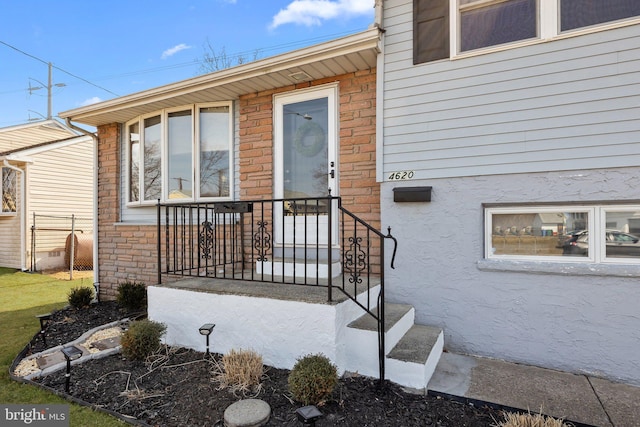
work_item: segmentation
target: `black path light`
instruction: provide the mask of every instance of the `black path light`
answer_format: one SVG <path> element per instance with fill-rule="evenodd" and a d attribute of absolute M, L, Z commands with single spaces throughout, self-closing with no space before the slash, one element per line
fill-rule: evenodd
<path fill-rule="evenodd" d="M 50 323 L 52 314 L 50 313 L 46 313 L 48 314 L 43 314 L 35 316 L 39 319 L 40 325 L 40 330 L 39 334 L 41 337 L 43 341 L 43 343 L 45 347 L 47 346 L 46 339 L 46 329 L 49 324 Z"/>
<path fill-rule="evenodd" d="M 212 332 L 212 331 L 216 324 L 208 323 L 203 325 L 199 328 L 199 333 L 202 335 L 206 336 L 206 353 L 207 357 L 210 353 L 209 346 L 209 337 Z"/>
<path fill-rule="evenodd" d="M 65 392 L 69 394 L 70 373 L 71 365 L 71 361 L 74 360 L 79 359 L 83 354 L 82 350 L 75 346 L 63 347 L 62 352 L 67 362 L 66 366 L 65 383 Z"/>
<path fill-rule="evenodd" d="M 314 405 L 308 405 L 310 406 L 305 406 L 297 409 L 296 412 L 299 422 L 300 421 L 306 426 L 315 426 L 316 421 L 323 417 L 322 412 Z"/>

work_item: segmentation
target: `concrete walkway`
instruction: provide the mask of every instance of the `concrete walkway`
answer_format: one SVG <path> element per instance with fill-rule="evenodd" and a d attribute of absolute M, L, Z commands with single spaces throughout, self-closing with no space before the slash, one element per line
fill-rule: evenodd
<path fill-rule="evenodd" d="M 428 385 L 429 391 L 521 409 L 552 416 L 588 426 L 607 427 L 640 427 L 640 388 L 616 383 L 599 378 L 562 372 L 530 366 L 488 359 L 466 356 L 450 353 L 443 353 L 434 375 Z"/>

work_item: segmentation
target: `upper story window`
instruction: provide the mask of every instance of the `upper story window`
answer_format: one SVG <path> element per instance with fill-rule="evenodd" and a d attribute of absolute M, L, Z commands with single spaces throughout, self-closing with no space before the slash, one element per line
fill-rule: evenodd
<path fill-rule="evenodd" d="M 610 206 L 594 205 L 592 206 L 555 206 L 486 208 L 485 213 L 486 257 L 490 259 L 515 259 L 545 261 L 605 263 L 640 263 L 640 206 L 630 205 Z"/>
<path fill-rule="evenodd" d="M 486 0 L 477 1 L 471 0 L 459 0 L 459 36 L 460 52 L 537 37 L 537 0 L 510 0 L 506 1 Z"/>
<path fill-rule="evenodd" d="M 560 31 L 567 31 L 634 17 L 640 16 L 640 3 L 636 0 L 560 0 L 559 12 L 560 18 Z"/>
<path fill-rule="evenodd" d="M 128 165 L 128 202 L 134 204 L 154 203 L 159 199 L 166 201 L 188 201 L 230 197 L 232 185 L 232 124 L 231 107 L 228 103 L 214 105 L 198 105 L 163 111 L 155 114 L 135 119 L 126 125 L 126 134 Z"/>
<path fill-rule="evenodd" d="M 1 208 L 0 213 L 5 214 L 12 214 L 17 212 L 17 172 L 11 168 L 3 167 L 1 169 L 0 167 L 2 180 L 1 196 Z"/>
<path fill-rule="evenodd" d="M 607 24 L 625 23 L 631 19 L 640 17 L 640 1 L 634 0 L 414 0 L 414 64 L 456 56 L 460 54 L 492 47 L 516 45 L 520 42 L 535 40 L 547 40 L 579 30 L 597 31 Z"/>

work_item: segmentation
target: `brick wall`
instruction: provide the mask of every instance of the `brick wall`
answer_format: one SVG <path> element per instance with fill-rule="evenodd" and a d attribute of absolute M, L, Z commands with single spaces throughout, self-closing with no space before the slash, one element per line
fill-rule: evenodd
<path fill-rule="evenodd" d="M 141 281 L 147 284 L 157 283 L 156 226 L 127 225 L 117 224 L 120 220 L 120 149 L 120 127 L 117 123 L 98 127 L 99 148 L 98 161 L 98 256 L 100 291 L 100 297 L 104 299 L 115 299 L 118 284 L 127 281 Z"/>
<path fill-rule="evenodd" d="M 246 95 L 240 98 L 240 194 L 243 199 L 273 198 L 273 94 L 330 83 L 339 82 L 339 161 L 340 195 L 343 200 L 343 206 L 375 227 L 379 229 L 380 209 L 380 187 L 376 180 L 375 138 L 376 128 L 376 70 L 374 69 L 278 89 Z"/>
<path fill-rule="evenodd" d="M 379 229 L 380 207 L 380 187 L 375 178 L 375 149 L 376 69 L 342 75 L 329 79 L 242 96 L 239 103 L 240 112 L 239 125 L 240 147 L 239 151 L 240 199 L 267 199 L 273 197 L 273 94 L 335 82 L 339 83 L 339 160 L 340 194 L 343 199 L 343 206 Z M 157 284 L 156 226 L 130 225 L 120 223 L 120 139 L 120 126 L 116 124 L 99 126 L 98 185 L 99 196 L 98 207 L 99 278 L 101 289 L 101 298 L 114 300 L 118 284 L 128 280 L 142 281 L 147 284 Z"/>

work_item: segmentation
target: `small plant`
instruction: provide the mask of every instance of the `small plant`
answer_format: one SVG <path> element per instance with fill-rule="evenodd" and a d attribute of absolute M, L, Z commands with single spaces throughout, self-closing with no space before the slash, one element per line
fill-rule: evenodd
<path fill-rule="evenodd" d="M 494 425 L 496 427 L 569 427 L 573 425 L 565 423 L 561 420 L 539 414 L 533 414 L 529 413 L 525 414 L 505 412 L 504 414 L 504 420 Z"/>
<path fill-rule="evenodd" d="M 215 378 L 220 384 L 220 388 L 230 388 L 233 393 L 240 392 L 244 394 L 252 393 L 256 394 L 260 392 L 262 378 L 264 374 L 264 367 L 262 357 L 254 351 L 250 350 L 231 350 L 228 354 L 224 355 L 221 360 L 215 367 Z"/>
<path fill-rule="evenodd" d="M 119 305 L 124 308 L 131 311 L 140 310 L 144 308 L 146 304 L 146 287 L 144 283 L 135 281 L 131 282 L 127 281 L 118 285 L 116 301 Z"/>
<path fill-rule="evenodd" d="M 289 390 L 295 400 L 303 403 L 304 405 L 317 404 L 327 399 L 332 393 L 338 381 L 337 370 L 327 357 L 321 354 L 304 356 L 297 361 L 290 373 L 288 379 Z"/>
<path fill-rule="evenodd" d="M 68 294 L 68 301 L 71 306 L 77 309 L 88 307 L 91 303 L 93 299 L 93 292 L 92 288 L 88 287 L 75 287 L 70 290 Z"/>
<path fill-rule="evenodd" d="M 126 358 L 141 360 L 145 359 L 159 348 L 161 343 L 160 341 L 162 336 L 166 331 L 166 325 L 146 319 L 138 321 L 132 322 L 129 326 L 128 330 L 124 332 L 121 338 L 122 353 Z"/>

